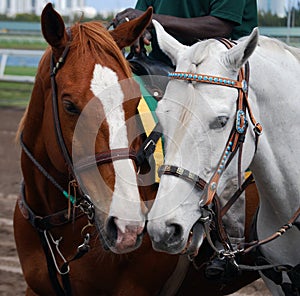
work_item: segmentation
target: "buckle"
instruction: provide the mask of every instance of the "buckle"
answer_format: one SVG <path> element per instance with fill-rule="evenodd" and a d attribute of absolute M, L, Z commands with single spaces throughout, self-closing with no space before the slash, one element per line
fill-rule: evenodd
<path fill-rule="evenodd" d="M 39 216 L 35 216 L 32 220 L 32 225 L 39 231 L 43 231 L 47 229 L 46 224 L 43 217 Z"/>
<path fill-rule="evenodd" d="M 262 134 L 262 127 L 260 123 L 258 122 L 257 122 L 254 127 L 253 130 L 255 133 L 256 134 L 259 136 Z"/>
<path fill-rule="evenodd" d="M 149 150 L 151 154 L 153 153 L 156 147 L 156 142 L 155 144 L 154 140 L 151 139 L 145 146 L 144 149 L 145 152 L 149 152 Z M 152 145 L 151 147 L 149 146 Z"/>

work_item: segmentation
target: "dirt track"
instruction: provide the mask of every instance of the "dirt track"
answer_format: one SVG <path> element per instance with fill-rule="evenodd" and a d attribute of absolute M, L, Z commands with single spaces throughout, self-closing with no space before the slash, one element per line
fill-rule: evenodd
<path fill-rule="evenodd" d="M 22 273 L 17 256 L 15 246 L 13 235 L 13 228 L 12 219 L 15 202 L 20 189 L 21 175 L 19 162 L 20 154 L 20 149 L 14 142 L 15 135 L 19 121 L 23 114 L 23 110 L 17 109 L 10 109 L 0 108 L 0 117 L 1 121 L 0 128 L 0 296 L 17 296 L 24 295 L 26 286 L 23 278 Z M 262 282 L 259 280 L 239 291 L 231 295 L 239 296 L 246 295 L 264 296 L 271 295 L 266 290 Z"/>
<path fill-rule="evenodd" d="M 22 273 L 16 253 L 15 245 L 13 237 L 12 220 L 14 205 L 20 188 L 21 176 L 19 165 L 19 161 L 20 151 L 18 147 L 14 142 L 16 132 L 19 121 L 24 111 L 19 109 L 6 109 L 0 108 L 0 120 L 1 118 L 0 132 L 0 214 L 0 295 L 15 296 L 24 295 L 26 286 L 23 278 Z"/>

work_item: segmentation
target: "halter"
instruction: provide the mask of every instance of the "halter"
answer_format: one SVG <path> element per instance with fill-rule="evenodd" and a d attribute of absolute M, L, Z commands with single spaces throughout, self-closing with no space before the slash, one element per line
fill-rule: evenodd
<path fill-rule="evenodd" d="M 72 180 L 76 180 L 76 183 L 80 185 L 79 180 L 76 179 L 75 169 L 63 137 L 60 120 L 59 118 L 58 105 L 57 86 L 55 76 L 64 64 L 70 48 L 69 43 L 65 48 L 61 56 L 56 63 L 53 54 L 51 58 L 50 73 L 52 92 L 52 101 L 53 117 L 55 128 L 56 138 L 65 161 L 68 168 L 69 173 Z M 134 150 L 127 148 L 120 148 L 96 153 L 92 156 L 88 156 L 82 159 L 80 159 L 76 165 L 76 171 L 79 172 L 86 170 L 92 167 L 96 164 L 97 166 L 112 162 L 116 160 L 129 159 L 133 160 L 139 168 L 144 163 L 146 158 L 142 155 L 144 151 L 147 151 L 147 147 L 143 147 L 137 154 Z M 60 186 L 56 181 L 42 166 L 35 158 L 23 141 L 22 133 L 21 135 L 20 141 L 23 150 L 33 163 L 48 180 L 62 193 L 64 197 L 68 198 L 72 204 L 76 204 L 76 199 Z M 87 204 L 84 205 L 85 212 L 92 222 L 94 215 L 94 206 L 89 196 L 83 193 L 79 185 L 78 188 L 80 195 Z M 87 208 L 89 209 L 87 213 Z"/>

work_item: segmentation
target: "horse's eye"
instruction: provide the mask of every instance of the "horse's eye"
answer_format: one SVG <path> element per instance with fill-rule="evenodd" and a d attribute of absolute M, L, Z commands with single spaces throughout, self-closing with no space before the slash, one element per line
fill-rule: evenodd
<path fill-rule="evenodd" d="M 76 105 L 72 102 L 68 100 L 64 100 L 63 102 L 64 108 L 66 111 L 74 115 L 76 114 L 80 114 L 80 111 Z"/>
<path fill-rule="evenodd" d="M 220 127 L 224 127 L 226 124 L 229 118 L 226 116 L 218 116 L 217 118 L 218 124 Z"/>
<path fill-rule="evenodd" d="M 210 124 L 210 128 L 213 129 L 218 129 L 222 128 L 227 124 L 229 117 L 225 116 L 219 116 L 211 123 Z"/>

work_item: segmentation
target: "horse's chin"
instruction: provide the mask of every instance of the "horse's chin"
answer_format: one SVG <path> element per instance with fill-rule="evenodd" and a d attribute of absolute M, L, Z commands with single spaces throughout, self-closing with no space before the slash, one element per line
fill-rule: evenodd
<path fill-rule="evenodd" d="M 203 225 L 198 222 L 196 222 L 192 228 L 192 229 L 190 232 L 189 238 L 185 247 L 185 248 L 182 253 L 188 255 L 190 259 L 191 259 L 195 258 L 198 254 L 199 248 L 201 247 L 204 237 L 204 230 Z"/>
<path fill-rule="evenodd" d="M 182 253 L 185 249 L 187 244 L 188 244 L 188 235 L 186 238 L 183 236 L 179 238 L 177 237 L 174 241 L 171 236 L 169 239 L 165 240 L 158 240 L 158 241 L 152 238 L 151 239 L 152 243 L 152 247 L 155 251 L 168 253 L 169 254 L 178 254 Z"/>
<path fill-rule="evenodd" d="M 184 250 L 186 243 L 186 241 L 182 240 L 182 241 L 170 244 L 165 242 L 157 243 L 152 241 L 152 246 L 155 251 L 168 253 L 169 254 L 180 254 Z"/>

